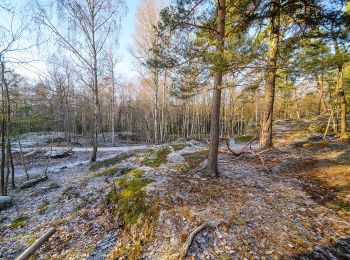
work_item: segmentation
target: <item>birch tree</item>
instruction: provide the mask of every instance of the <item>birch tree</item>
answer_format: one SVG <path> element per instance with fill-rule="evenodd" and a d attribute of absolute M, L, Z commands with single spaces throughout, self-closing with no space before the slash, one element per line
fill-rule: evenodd
<path fill-rule="evenodd" d="M 143 79 L 151 83 L 153 90 L 153 114 L 154 142 L 158 145 L 160 138 L 160 127 L 159 120 L 160 116 L 159 109 L 159 94 L 161 70 L 161 66 L 159 66 L 159 59 L 158 55 L 159 41 L 157 33 L 157 26 L 160 18 L 159 14 L 160 10 L 160 1 L 154 0 L 144 0 L 146 1 L 141 1 L 137 9 L 136 22 L 134 32 L 134 46 L 131 50 L 131 54 L 135 59 L 138 67 L 138 71 Z"/>
<path fill-rule="evenodd" d="M 73 55 L 76 67 L 82 71 L 81 78 L 85 85 L 89 87 L 93 97 L 94 115 L 92 137 L 92 142 L 93 150 L 90 159 L 91 162 L 96 161 L 98 142 L 100 108 L 99 95 L 99 80 L 101 79 L 102 71 L 101 59 L 106 46 L 107 40 L 113 39 L 117 41 L 121 18 L 124 14 L 126 9 L 124 1 L 120 0 L 57 0 L 52 4 L 57 7 L 61 16 L 56 19 L 51 18 L 49 11 L 52 6 L 43 4 L 43 2 L 37 1 L 37 8 L 38 10 L 36 18 L 38 22 L 56 36 L 57 41 L 61 47 L 68 51 Z M 68 27 L 62 26 L 63 23 Z"/>

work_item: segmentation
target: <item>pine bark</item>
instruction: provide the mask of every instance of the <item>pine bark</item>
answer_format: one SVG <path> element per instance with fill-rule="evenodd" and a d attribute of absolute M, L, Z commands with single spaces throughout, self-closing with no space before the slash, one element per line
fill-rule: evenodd
<path fill-rule="evenodd" d="M 280 31 L 280 0 L 271 0 L 271 13 L 270 24 L 271 28 L 270 39 L 270 44 L 268 62 L 268 68 L 266 72 L 265 81 L 265 110 L 261 132 L 260 139 L 260 145 L 263 149 L 267 149 L 273 146 L 272 139 L 272 133 L 273 113 L 275 94 L 276 76 L 277 68 L 278 50 Z"/>
<path fill-rule="evenodd" d="M 217 166 L 218 156 L 219 137 L 220 119 L 221 88 L 223 74 L 221 70 L 214 72 L 214 85 L 211 117 L 210 130 L 210 143 L 209 147 L 208 168 L 208 173 L 213 176 L 218 176 Z M 226 4 L 225 0 L 218 0 L 218 24 L 217 29 L 218 33 L 217 38 L 217 49 L 219 52 L 223 52 L 224 43 L 225 27 L 225 18 Z"/>

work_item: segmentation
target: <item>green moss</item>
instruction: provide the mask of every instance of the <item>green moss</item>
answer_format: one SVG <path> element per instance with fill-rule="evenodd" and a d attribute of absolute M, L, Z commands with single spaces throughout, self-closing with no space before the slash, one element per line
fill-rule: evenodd
<path fill-rule="evenodd" d="M 124 177 L 117 180 L 110 191 L 105 198 L 105 203 L 114 206 L 115 212 L 123 222 L 126 225 L 131 225 L 136 223 L 140 217 L 144 214 L 147 209 L 147 207 L 144 200 L 146 195 L 143 189 L 147 185 L 152 181 L 143 178 L 144 170 L 135 169 L 128 172 Z"/>
<path fill-rule="evenodd" d="M 248 142 L 254 137 L 250 135 L 242 135 L 240 136 L 236 136 L 234 137 L 234 141 L 237 143 L 243 143 Z"/>
<path fill-rule="evenodd" d="M 150 152 L 145 154 L 145 157 L 142 163 L 150 167 L 155 168 L 159 167 L 162 164 L 167 162 L 167 156 L 171 151 L 172 150 L 168 147 L 164 147 L 162 148 L 154 149 L 154 150 Z"/>
<path fill-rule="evenodd" d="M 170 146 L 175 150 L 173 151 L 178 151 L 184 149 L 186 147 L 188 147 L 192 145 L 188 143 L 173 143 L 175 144 L 170 144 Z"/>
<path fill-rule="evenodd" d="M 121 153 L 116 156 L 112 158 L 100 161 L 98 161 L 94 163 L 90 166 L 90 170 L 95 171 L 96 171 L 103 167 L 108 167 L 116 164 L 134 155 L 136 153 L 134 152 L 127 152 L 125 153 Z"/>
<path fill-rule="evenodd" d="M 26 216 L 21 216 L 19 217 L 14 220 L 13 220 L 9 226 L 10 227 L 12 228 L 23 227 L 26 223 L 29 218 Z"/>
<path fill-rule="evenodd" d="M 96 174 L 95 177 L 106 177 L 113 176 L 117 171 L 117 167 L 110 167 L 105 170 Z"/>
<path fill-rule="evenodd" d="M 49 202 L 47 201 L 45 201 L 39 208 L 39 214 L 41 214 L 41 215 L 45 213 L 48 209 L 50 206 Z"/>
<path fill-rule="evenodd" d="M 35 236 L 33 236 L 27 239 L 27 243 L 30 245 L 34 244 L 34 242 L 39 238 Z"/>

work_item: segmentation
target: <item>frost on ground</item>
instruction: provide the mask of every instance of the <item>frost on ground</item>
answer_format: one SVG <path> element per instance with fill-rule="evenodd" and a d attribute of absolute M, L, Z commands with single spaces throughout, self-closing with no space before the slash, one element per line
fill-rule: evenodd
<path fill-rule="evenodd" d="M 94 165 L 88 164 L 88 153 L 75 152 L 68 158 L 54 160 L 48 181 L 27 189 L 9 191 L 14 200 L 14 206 L 0 212 L 0 259 L 12 259 L 21 252 L 50 227 L 54 226 L 59 231 L 35 254 L 38 259 L 103 259 L 107 257 L 118 259 L 177 259 L 181 257 L 199 259 L 316 259 L 348 259 L 350 255 L 349 193 L 350 187 L 349 144 L 335 139 L 306 142 L 300 147 L 289 146 L 268 152 L 263 155 L 266 167 L 262 167 L 260 159 L 251 155 L 235 157 L 222 145 L 220 149 L 219 164 L 220 178 L 212 178 L 205 173 L 207 146 L 197 142 L 179 142 L 153 148 L 149 152 L 139 151 L 121 155 L 120 151 L 103 151 L 103 161 Z M 246 145 L 230 143 L 234 151 L 239 151 Z M 58 167 L 65 164 L 70 167 Z"/>

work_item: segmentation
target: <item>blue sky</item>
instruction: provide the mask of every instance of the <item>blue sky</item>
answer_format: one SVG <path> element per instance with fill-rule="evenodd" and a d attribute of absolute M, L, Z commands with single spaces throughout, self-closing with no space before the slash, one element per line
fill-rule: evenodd
<path fill-rule="evenodd" d="M 118 53 L 122 61 L 117 65 L 116 73 L 122 75 L 128 79 L 138 76 L 134 69 L 132 62 L 132 58 L 129 52 L 129 49 L 133 42 L 133 34 L 136 15 L 136 11 L 138 2 L 143 0 L 126 0 L 127 5 L 128 7 L 128 11 L 127 16 L 123 18 L 122 24 L 122 28 L 120 38 L 120 46 L 118 50 Z"/>

